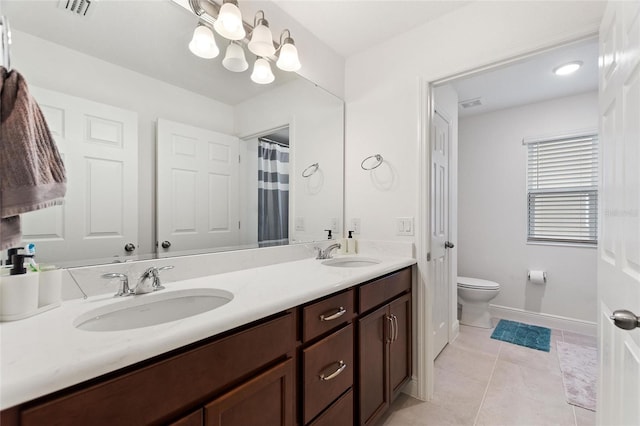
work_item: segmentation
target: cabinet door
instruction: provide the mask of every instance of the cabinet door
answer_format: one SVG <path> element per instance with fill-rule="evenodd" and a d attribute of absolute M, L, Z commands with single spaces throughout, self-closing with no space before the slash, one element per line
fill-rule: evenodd
<path fill-rule="evenodd" d="M 264 373 L 228 392 L 205 406 L 205 425 L 210 426 L 290 426 L 294 424 L 293 399 L 294 373 L 293 360 L 289 359 Z"/>
<path fill-rule="evenodd" d="M 360 403 L 359 418 L 359 425 L 366 425 L 374 423 L 378 416 L 389 407 L 389 394 L 387 361 L 389 353 L 387 344 L 389 319 L 388 306 L 384 306 L 362 318 L 358 322 L 359 336 L 358 334 L 359 364 L 359 399 Z"/>
<path fill-rule="evenodd" d="M 412 351 L 411 344 L 412 337 L 411 326 L 411 298 L 409 293 L 393 301 L 390 305 L 389 313 L 393 323 L 389 346 L 389 372 L 390 388 L 393 401 L 402 387 L 411 377 L 411 355 Z"/>

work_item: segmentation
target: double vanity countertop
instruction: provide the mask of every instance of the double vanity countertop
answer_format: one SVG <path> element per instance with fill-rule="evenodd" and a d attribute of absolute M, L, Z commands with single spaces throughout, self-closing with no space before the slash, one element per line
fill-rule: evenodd
<path fill-rule="evenodd" d="M 367 281 L 416 263 L 414 258 L 376 255 L 380 263 L 356 268 L 324 266 L 321 260 L 307 259 L 162 284 L 167 287 L 156 294 L 189 289 L 220 289 L 233 293 L 233 298 L 229 303 L 210 311 L 175 321 L 139 328 L 115 331 L 87 331 L 76 328 L 74 324 L 89 311 L 133 298 L 144 298 L 150 295 L 139 295 L 122 298 L 107 294 L 66 301 L 58 308 L 24 320 L 0 323 L 0 409 L 5 409 L 51 393 L 235 328 Z"/>

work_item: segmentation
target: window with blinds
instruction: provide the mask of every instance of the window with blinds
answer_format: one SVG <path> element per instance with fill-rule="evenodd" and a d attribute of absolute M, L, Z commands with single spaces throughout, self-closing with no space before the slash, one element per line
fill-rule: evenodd
<path fill-rule="evenodd" d="M 598 206 L 597 197 L 598 137 L 594 134 L 524 142 L 528 148 L 527 178 L 528 194 L 528 242 L 548 242 L 573 243 L 593 245 L 597 244 L 597 212 Z"/>

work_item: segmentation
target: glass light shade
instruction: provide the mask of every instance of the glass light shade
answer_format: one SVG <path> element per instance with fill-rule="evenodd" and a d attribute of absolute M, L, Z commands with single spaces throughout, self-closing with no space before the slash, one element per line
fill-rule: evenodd
<path fill-rule="evenodd" d="M 269 63 L 266 59 L 262 58 L 258 58 L 255 63 L 251 77 L 251 80 L 259 84 L 268 84 L 274 81 L 275 77 L 272 71 Z"/>
<path fill-rule="evenodd" d="M 281 69 L 285 71 L 291 71 L 289 72 L 297 71 L 301 68 L 301 64 L 299 60 L 298 55 L 297 49 L 293 43 L 285 41 L 285 42 L 281 47 L 279 56 L 276 65 Z"/>
<path fill-rule="evenodd" d="M 192 39 L 189 44 L 189 50 L 195 55 L 207 59 L 215 58 L 219 54 L 219 50 L 216 44 L 213 32 L 206 26 L 202 25 L 198 25 L 194 31 Z"/>
<path fill-rule="evenodd" d="M 244 38 L 246 34 L 243 24 L 241 13 L 238 7 L 233 3 L 229 2 L 225 2 L 221 8 L 218 16 L 214 24 L 214 28 L 218 34 L 230 40 L 240 40 Z"/>
<path fill-rule="evenodd" d="M 275 48 L 273 42 L 272 34 L 265 20 L 260 20 L 258 25 L 253 29 L 251 40 L 248 44 L 248 47 L 250 51 L 258 56 L 272 56 L 275 52 Z"/>
<path fill-rule="evenodd" d="M 242 72 L 248 69 L 249 65 L 246 60 L 244 51 L 242 47 L 235 43 L 230 43 L 226 50 L 225 56 L 222 62 L 223 66 L 228 70 L 234 72 Z"/>

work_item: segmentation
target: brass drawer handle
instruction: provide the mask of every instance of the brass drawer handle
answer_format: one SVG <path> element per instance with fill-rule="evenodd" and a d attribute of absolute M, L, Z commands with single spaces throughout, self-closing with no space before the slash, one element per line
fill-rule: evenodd
<path fill-rule="evenodd" d="M 347 312 L 345 308 L 341 306 L 336 313 L 329 315 L 321 314 L 319 317 L 321 321 L 330 321 L 338 318 L 342 316 Z"/>
<path fill-rule="evenodd" d="M 319 375 L 320 379 L 324 381 L 328 381 L 335 378 L 345 370 L 347 366 L 343 361 L 344 360 L 340 360 L 338 363 L 338 368 L 332 373 L 326 376 L 325 377 L 324 373 Z"/>

